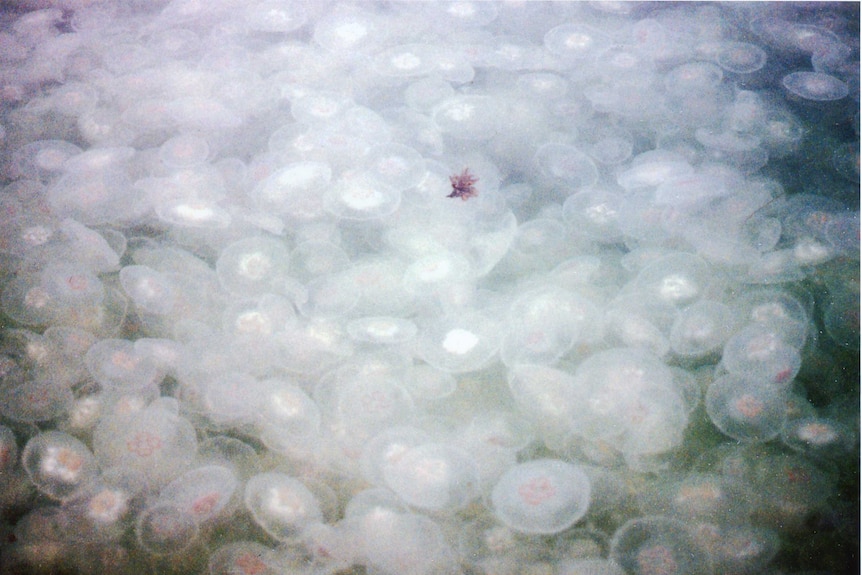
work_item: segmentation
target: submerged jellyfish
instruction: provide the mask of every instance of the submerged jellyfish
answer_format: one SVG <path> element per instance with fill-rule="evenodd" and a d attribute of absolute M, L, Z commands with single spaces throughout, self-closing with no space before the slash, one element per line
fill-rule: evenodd
<path fill-rule="evenodd" d="M 840 100 L 848 95 L 849 91 L 848 85 L 836 77 L 820 72 L 799 71 L 791 73 L 782 78 L 782 84 L 788 91 L 802 99 L 817 102 Z"/>
<path fill-rule="evenodd" d="M 317 497 L 299 480 L 279 472 L 267 472 L 253 476 L 245 485 L 244 500 L 246 508 L 251 514 L 256 524 L 278 541 L 287 542 L 296 540 L 307 527 L 323 521 L 323 515 Z"/>
<path fill-rule="evenodd" d="M 516 465 L 502 475 L 492 491 L 491 500 L 497 518 L 516 531 L 531 534 L 551 534 L 560 532 L 573 525 L 587 513 L 590 501 L 590 483 L 585 473 L 577 466 L 560 460 L 548 459 L 539 459 Z"/>

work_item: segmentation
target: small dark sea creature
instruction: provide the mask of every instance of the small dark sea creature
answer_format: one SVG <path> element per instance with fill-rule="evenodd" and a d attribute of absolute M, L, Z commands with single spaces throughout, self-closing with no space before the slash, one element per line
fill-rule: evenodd
<path fill-rule="evenodd" d="M 452 188 L 452 192 L 446 197 L 453 198 L 457 197 L 465 201 L 471 197 L 478 196 L 478 191 L 472 186 L 479 180 L 469 172 L 469 168 L 465 168 L 460 175 L 454 175 L 450 176 L 450 180 Z"/>

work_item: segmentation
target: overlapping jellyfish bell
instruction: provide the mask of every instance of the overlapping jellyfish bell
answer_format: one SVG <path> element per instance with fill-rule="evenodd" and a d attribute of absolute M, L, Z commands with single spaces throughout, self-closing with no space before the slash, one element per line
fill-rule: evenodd
<path fill-rule="evenodd" d="M 31 438 L 25 446 L 21 455 L 23 467 L 38 490 L 53 499 L 63 501 L 73 497 L 89 486 L 96 478 L 99 472 L 99 463 L 87 447 L 82 442 L 68 434 L 57 431 L 45 431 Z"/>
<path fill-rule="evenodd" d="M 392 214 L 397 210 L 401 202 L 401 192 L 387 181 L 371 171 L 343 173 L 340 178 L 323 192 L 323 208 L 329 213 L 341 219 L 362 221 L 375 220 L 383 218 Z"/>
<path fill-rule="evenodd" d="M 726 341 L 722 355 L 722 365 L 729 373 L 742 377 L 753 378 L 762 382 L 766 385 L 781 388 L 788 386 L 796 376 L 801 366 L 800 346 L 786 339 L 780 328 L 763 324 L 754 323 L 745 326 Z"/>
<path fill-rule="evenodd" d="M 797 71 L 784 76 L 781 81 L 782 85 L 791 95 L 806 102 L 815 103 L 829 102 L 843 99 L 848 95 L 849 91 L 847 84 L 838 78 L 821 72 L 803 71 Z"/>
<path fill-rule="evenodd" d="M 245 486 L 244 497 L 245 506 L 258 526 L 269 535 L 281 542 L 296 541 L 305 529 L 323 521 L 323 513 L 317 498 L 300 480 L 279 472 L 267 472 L 256 475 L 249 479 Z"/>
<path fill-rule="evenodd" d="M 260 400 L 255 424 L 260 430 L 260 440 L 274 451 L 290 455 L 297 454 L 308 456 L 310 451 L 316 447 L 319 434 L 321 430 L 321 414 L 318 405 L 303 389 L 287 380 L 279 378 L 271 378 L 260 382 Z"/>
<path fill-rule="evenodd" d="M 479 477 L 475 463 L 467 452 L 451 444 L 430 442 L 407 448 L 396 457 L 390 457 L 382 469 L 384 484 L 394 491 L 406 504 L 416 508 L 432 511 L 453 511 L 465 507 L 478 495 Z"/>
<path fill-rule="evenodd" d="M 219 465 L 205 465 L 186 472 L 161 489 L 157 500 L 166 504 L 175 506 L 190 517 L 199 525 L 216 519 L 228 505 L 234 492 L 240 484 L 235 474 L 230 468 Z"/>
<path fill-rule="evenodd" d="M 210 556 L 208 562 L 208 575 L 234 575 L 238 574 L 249 575 L 253 574 L 260 575 L 276 575 L 283 567 L 283 562 L 276 550 L 253 541 L 235 541 L 219 546 Z"/>
<path fill-rule="evenodd" d="M 671 350 L 670 331 L 678 316 L 678 310 L 668 302 L 647 299 L 636 293 L 622 294 L 610 302 L 606 309 L 604 321 L 605 331 L 615 341 L 627 346 L 637 347 L 649 350 L 658 357 L 665 357 Z"/>
<path fill-rule="evenodd" d="M 509 388 L 521 415 L 528 419 L 545 441 L 563 441 L 570 435 L 571 420 L 576 415 L 575 394 L 576 389 L 573 375 L 567 371 L 547 366 L 538 365 L 520 364 L 510 368 L 507 379 Z"/>
<path fill-rule="evenodd" d="M 683 358 L 693 358 L 706 357 L 720 350 L 733 332 L 739 319 L 738 315 L 728 306 L 720 302 L 709 300 L 701 300 L 682 310 L 671 328 L 670 335 L 671 348 L 676 355 Z"/>
<path fill-rule="evenodd" d="M 654 187 L 670 179 L 690 174 L 694 169 L 684 156 L 668 150 L 652 150 L 635 156 L 629 165 L 625 167 L 617 176 L 617 183 L 623 188 L 628 191 Z"/>
<path fill-rule="evenodd" d="M 279 293 L 289 273 L 289 250 L 283 241 L 263 236 L 243 238 L 231 244 L 222 251 L 216 263 L 216 270 L 220 283 L 224 289 L 233 294 L 246 297 L 269 293 Z"/>
<path fill-rule="evenodd" d="M 779 434 L 786 421 L 787 412 L 785 408 L 788 392 L 785 387 L 772 385 L 757 378 L 728 374 L 717 379 L 709 385 L 705 399 L 706 410 L 712 422 L 722 433 L 742 442 L 759 442 L 768 441 Z"/>
<path fill-rule="evenodd" d="M 427 363 L 440 370 L 455 373 L 463 373 L 479 370 L 488 365 L 499 349 L 500 343 L 500 322 L 486 313 L 478 311 L 467 311 L 460 313 L 454 313 L 425 322 L 420 327 L 420 332 L 417 343 L 417 353 Z"/>
<path fill-rule="evenodd" d="M 64 140 L 39 140 L 28 143 L 12 152 L 9 176 L 14 179 L 24 178 L 38 180 L 44 183 L 49 183 L 57 179 L 63 172 L 65 163 L 71 158 L 79 154 L 83 151 L 80 147 Z"/>
<path fill-rule="evenodd" d="M 691 535 L 687 523 L 660 515 L 649 515 L 626 522 L 615 533 L 611 543 L 610 557 L 628 573 L 634 575 L 646 575 L 656 573 L 689 573 L 693 575 L 707 575 L 712 572 L 710 558 Z"/>
<path fill-rule="evenodd" d="M 455 568 L 456 558 L 439 524 L 424 515 L 408 513 L 400 513 L 387 510 L 371 511 L 364 516 L 358 526 L 359 536 L 360 561 L 379 573 L 387 575 L 430 575 L 434 573 L 445 572 Z"/>
<path fill-rule="evenodd" d="M 378 374 L 361 374 L 340 386 L 328 400 L 323 400 L 320 394 L 325 386 L 319 385 L 315 392 L 315 398 L 324 411 L 326 423 L 338 443 L 349 457 L 357 459 L 362 446 L 368 439 L 385 429 L 408 421 L 415 411 L 412 399 L 394 377 Z"/>
<path fill-rule="evenodd" d="M 538 459 L 515 465 L 500 477 L 491 494 L 491 500 L 497 519 L 516 531 L 529 534 L 551 534 L 560 532 L 573 525 L 587 513 L 590 501 L 590 482 L 585 473 L 576 465 L 557 459 Z"/>
<path fill-rule="evenodd" d="M 570 424 L 572 433 L 588 441 L 604 440 L 629 457 L 644 456 L 665 453 L 681 443 L 690 410 L 685 392 L 680 387 L 671 370 L 655 356 L 644 350 L 629 348 L 617 348 L 595 354 L 579 365 L 570 384 L 572 396 L 568 403 L 574 406 L 574 415 Z"/>
<path fill-rule="evenodd" d="M 594 339 L 595 326 L 599 324 L 599 310 L 594 304 L 585 298 L 562 288 L 548 287 L 529 290 L 519 295 L 511 304 L 506 321 L 506 330 L 502 340 L 500 352 L 503 363 L 509 367 L 522 363 L 544 365 L 553 364 L 569 351 L 576 342 Z"/>
<path fill-rule="evenodd" d="M 171 398 L 158 398 L 145 407 L 132 407 L 124 401 L 118 401 L 106 406 L 107 412 L 93 431 L 93 448 L 97 459 L 103 467 L 120 467 L 135 473 L 150 487 L 160 486 L 185 471 L 193 460 L 197 447 L 196 433 L 191 424 L 180 415 L 178 402 Z"/>
<path fill-rule="evenodd" d="M 252 199 L 260 209 L 302 220 L 320 216 L 323 212 L 322 194 L 329 184 L 333 173 L 328 163 L 319 161 L 303 161 L 289 164 L 280 168 L 256 185 L 250 193 Z"/>
<path fill-rule="evenodd" d="M 117 221 L 132 222 L 138 220 L 145 212 L 148 207 L 135 193 L 131 178 L 123 168 L 116 166 L 95 166 L 70 163 L 65 166 L 63 175 L 47 189 L 46 199 L 53 212 L 59 216 L 70 217 L 86 225 L 101 225 Z"/>
<path fill-rule="evenodd" d="M 696 255 L 685 253 L 674 253 L 666 256 L 642 269 L 635 280 L 636 289 L 642 293 L 647 298 L 680 307 L 691 304 L 704 296 L 715 283 L 717 279 L 711 276 L 709 268 L 705 261 Z"/>
<path fill-rule="evenodd" d="M 179 556 L 187 552 L 200 542 L 200 527 L 188 513 L 171 503 L 159 502 L 146 508 L 138 515 L 135 530 L 138 545 L 150 555 L 158 557 Z"/>
<path fill-rule="evenodd" d="M 133 342 L 125 339 L 104 339 L 93 344 L 88 350 L 84 358 L 85 364 L 92 377 L 99 383 L 105 393 L 133 393 L 157 385 L 163 376 L 157 364 L 144 354 L 135 349 Z"/>

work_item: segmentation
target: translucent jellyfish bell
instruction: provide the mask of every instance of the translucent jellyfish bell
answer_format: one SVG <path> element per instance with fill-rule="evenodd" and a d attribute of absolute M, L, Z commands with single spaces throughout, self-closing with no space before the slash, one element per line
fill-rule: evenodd
<path fill-rule="evenodd" d="M 418 340 L 418 354 L 427 363 L 441 370 L 453 373 L 463 373 L 477 370 L 487 365 L 498 350 L 500 343 L 499 322 L 484 314 L 477 312 L 468 312 L 463 314 L 446 316 L 430 322 L 422 327 Z"/>
<path fill-rule="evenodd" d="M 709 267 L 700 257 L 685 253 L 669 254 L 642 269 L 635 281 L 638 288 L 644 291 L 645 296 L 680 307 L 692 303 L 701 297 L 712 281 Z"/>
<path fill-rule="evenodd" d="M 560 532 L 573 525 L 587 513 L 590 500 L 590 483 L 585 473 L 577 466 L 560 460 L 548 459 L 539 459 L 515 465 L 500 478 L 492 491 L 491 500 L 497 518 L 515 531 L 532 534 L 551 534 Z"/>
<path fill-rule="evenodd" d="M 282 241 L 265 237 L 251 237 L 236 241 L 222 251 L 216 263 L 216 271 L 220 283 L 228 292 L 242 296 L 251 296 L 266 293 L 278 293 L 283 287 L 284 280 L 288 277 L 289 265 L 289 251 Z"/>
<path fill-rule="evenodd" d="M 602 31 L 581 23 L 567 23 L 552 28 L 544 36 L 544 44 L 548 51 L 566 61 L 573 60 L 577 61 L 592 57 L 601 52 L 609 46 L 611 39 Z"/>
<path fill-rule="evenodd" d="M 566 195 L 586 189 L 595 184 L 598 178 L 598 171 L 592 159 L 580 150 L 570 145 L 554 143 L 548 143 L 541 146 L 536 152 L 534 161 L 544 176 L 556 184 L 566 186 Z"/>
<path fill-rule="evenodd" d="M 709 385 L 705 399 L 706 411 L 713 423 L 725 434 L 739 441 L 749 442 L 770 440 L 779 434 L 786 420 L 786 407 L 787 391 L 779 387 L 765 384 L 760 380 L 738 375 L 726 375 L 717 379 Z"/>
<path fill-rule="evenodd" d="M 276 575 L 283 570 L 276 551 L 259 543 L 250 541 L 234 541 L 221 546 L 213 552 L 208 561 L 208 575 Z"/>
<path fill-rule="evenodd" d="M 671 328 L 670 337 L 670 344 L 674 353 L 682 357 L 703 357 L 715 352 L 722 348 L 726 340 L 733 333 L 738 317 L 730 307 L 719 302 L 702 300 L 682 310 Z"/>
<path fill-rule="evenodd" d="M 721 364 L 731 373 L 739 376 L 758 380 L 768 385 L 786 386 L 793 380 L 801 366 L 801 356 L 798 348 L 785 341 L 781 332 L 774 327 L 754 324 L 744 328 L 729 338 L 724 347 Z"/>
<path fill-rule="evenodd" d="M 346 326 L 347 331 L 351 338 L 359 342 L 390 345 L 403 343 L 413 340 L 418 332 L 418 328 L 415 323 L 407 319 L 394 317 L 365 317 L 352 320 Z"/>
<path fill-rule="evenodd" d="M 782 86 L 792 94 L 804 100 L 815 102 L 825 102 L 839 100 L 847 96 L 849 92 L 848 85 L 836 77 L 820 72 L 801 71 L 791 73 L 782 78 Z"/>
<path fill-rule="evenodd" d="M 569 225 L 574 233 L 586 235 L 603 243 L 613 243 L 618 241 L 623 237 L 619 225 L 620 207 L 625 200 L 622 195 L 612 190 L 592 189 L 575 193 L 568 197 L 563 205 L 563 217 Z"/>
<path fill-rule="evenodd" d="M 162 489 L 159 493 L 159 500 L 167 505 L 173 505 L 188 514 L 196 523 L 200 524 L 218 516 L 228 503 L 238 485 L 238 480 L 233 471 L 226 467 L 218 465 L 207 465 L 184 473 Z"/>
<path fill-rule="evenodd" d="M 654 187 L 670 179 L 687 175 L 695 170 L 682 155 L 666 150 L 653 150 L 640 154 L 633 158 L 629 167 L 617 175 L 617 183 L 626 190 L 631 190 L 648 187 Z"/>
<path fill-rule="evenodd" d="M 762 69 L 766 62 L 767 58 L 766 52 L 758 46 L 753 44 L 742 42 L 724 42 L 716 55 L 716 62 L 726 71 L 737 74 L 749 74 Z"/>
<path fill-rule="evenodd" d="M 132 300 L 139 310 L 148 313 L 159 315 L 168 314 L 173 309 L 177 299 L 174 289 L 173 283 L 166 275 L 147 266 L 139 265 L 129 265 L 120 270 L 119 276 L 120 282 L 125 292 Z"/>
<path fill-rule="evenodd" d="M 308 18 L 306 8 L 302 5 L 287 5 L 277 0 L 265 0 L 255 3 L 244 12 L 245 25 L 253 32 L 272 33 L 284 33 L 291 32 L 300 28 L 305 24 Z"/>
<path fill-rule="evenodd" d="M 521 363 L 536 364 L 553 364 L 574 345 L 576 341 L 589 340 L 593 328 L 599 321 L 599 311 L 593 303 L 567 290 L 551 288 L 539 288 L 520 295 L 512 304 L 509 311 L 506 331 L 501 344 L 501 358 L 508 367 Z"/>
<path fill-rule="evenodd" d="M 422 509 L 437 511 L 457 510 L 464 507 L 478 495 L 478 474 L 474 462 L 468 453 L 451 445 L 439 443 L 427 443 L 422 445 L 408 448 L 398 457 L 393 459 L 383 466 L 383 475 L 386 485 L 391 489 L 407 504 Z"/>
<path fill-rule="evenodd" d="M 104 468 L 121 467 L 137 473 L 151 486 L 158 486 L 181 473 L 192 461 L 197 448 L 197 440 L 195 430 L 189 422 L 178 414 L 179 407 L 175 399 L 159 398 L 146 407 L 127 412 L 122 408 L 124 404 L 121 400 L 108 406 L 106 415 L 102 418 L 93 433 L 93 445 L 96 456 Z"/>
<path fill-rule="evenodd" d="M 30 479 L 39 491 L 52 498 L 63 501 L 72 498 L 90 485 L 97 477 L 99 469 L 96 459 L 87 447 L 82 442 L 68 434 L 57 431 L 47 431 L 33 437 L 26 443 L 21 456 L 22 464 Z"/>
<path fill-rule="evenodd" d="M 439 525 L 431 519 L 422 515 L 405 513 L 397 513 L 386 510 L 376 510 L 367 514 L 359 525 L 361 553 L 372 570 L 385 575 L 430 575 L 441 572 L 450 572 L 456 568 L 454 555 Z"/>
<path fill-rule="evenodd" d="M 285 380 L 272 378 L 262 382 L 261 399 L 258 415 L 258 424 L 262 427 L 261 440 L 272 449 L 282 452 L 292 444 L 301 444 L 316 436 L 321 430 L 321 414 L 318 405 L 299 387 Z"/>
<path fill-rule="evenodd" d="M 256 186 L 250 194 L 260 209 L 304 219 L 320 216 L 323 212 L 322 194 L 331 182 L 332 170 L 328 163 L 316 161 L 304 161 L 286 165 L 274 172 Z"/>
<path fill-rule="evenodd" d="M 370 172 L 342 174 L 342 177 L 327 188 L 323 195 L 323 206 L 325 210 L 336 217 L 348 220 L 374 220 L 390 215 L 397 210 L 401 202 L 401 192 L 396 188 L 391 186 L 388 181 Z"/>
<path fill-rule="evenodd" d="M 257 525 L 280 542 L 288 542 L 296 539 L 306 527 L 323 521 L 323 515 L 317 498 L 301 481 L 281 473 L 269 472 L 253 476 L 246 484 L 244 497 L 245 505 Z"/>
<path fill-rule="evenodd" d="M 139 546 L 151 554 L 157 556 L 171 556 L 181 554 L 196 544 L 200 536 L 199 524 L 188 513 L 170 503 L 163 503 L 159 502 L 147 508 L 139 515 L 136 527 L 136 534 Z"/>
<path fill-rule="evenodd" d="M 465 95 L 459 94 L 445 100 L 436 106 L 432 112 L 432 118 L 441 131 L 452 138 L 458 140 L 486 140 L 492 137 L 498 132 L 500 120 L 499 107 L 498 101 L 489 96 L 469 94 Z"/>
<path fill-rule="evenodd" d="M 85 356 L 85 364 L 88 370 L 95 380 L 101 384 L 104 391 L 111 392 L 129 391 L 134 392 L 159 383 L 163 374 L 152 360 L 134 348 L 133 342 L 121 339 L 106 339 L 95 343 L 90 347 Z"/>
<path fill-rule="evenodd" d="M 611 542 L 610 557 L 630 575 L 672 575 L 685 573 L 692 575 L 707 575 L 712 572 L 709 557 L 690 535 L 686 524 L 680 521 L 661 516 L 646 516 L 627 522 L 617 530 Z"/>
<path fill-rule="evenodd" d="M 26 144 L 12 153 L 10 170 L 14 178 L 26 178 L 49 182 L 59 176 L 62 172 L 66 161 L 82 152 L 81 148 L 63 140 L 39 140 Z"/>
<path fill-rule="evenodd" d="M 187 168 L 201 165 L 206 161 L 210 151 L 208 143 L 205 138 L 192 134 L 181 134 L 166 141 L 159 149 L 159 158 L 166 167 L 173 168 Z"/>

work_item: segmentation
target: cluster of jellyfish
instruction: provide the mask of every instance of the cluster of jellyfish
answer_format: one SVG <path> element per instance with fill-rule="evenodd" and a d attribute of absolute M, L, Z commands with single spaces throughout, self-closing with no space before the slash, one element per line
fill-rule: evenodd
<path fill-rule="evenodd" d="M 264 0 L 23 0 L 4 3 L 0 17 L 0 572 L 9 574 L 326 575 L 740 575 L 848 572 L 859 567 L 859 4 L 598 2 L 352 2 Z"/>

